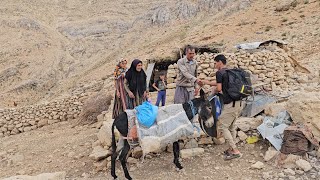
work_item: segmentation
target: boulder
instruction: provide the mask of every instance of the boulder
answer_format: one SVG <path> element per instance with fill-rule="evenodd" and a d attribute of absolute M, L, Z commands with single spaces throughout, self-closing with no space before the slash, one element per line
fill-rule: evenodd
<path fill-rule="evenodd" d="M 139 147 L 135 147 L 132 151 L 132 157 L 138 159 L 142 157 L 143 156 L 143 152 L 141 147 L 137 146 Z"/>
<path fill-rule="evenodd" d="M 111 131 L 112 123 L 110 120 L 109 122 L 105 121 L 104 123 L 103 121 L 103 125 L 100 129 L 97 135 L 98 139 L 102 146 L 106 146 L 110 147 L 111 145 L 112 140 L 111 135 L 112 135 Z"/>
<path fill-rule="evenodd" d="M 89 156 L 91 158 L 96 161 L 98 161 L 107 157 L 110 155 L 111 155 L 111 151 L 107 150 L 100 146 L 96 146 L 96 148 L 95 146 L 92 152 Z"/>
<path fill-rule="evenodd" d="M 302 123 L 310 127 L 312 131 L 313 134 L 318 141 L 320 141 L 320 123 L 319 119 L 320 115 L 320 92 L 302 92 L 300 93 L 295 95 L 291 98 L 289 100 L 287 103 L 286 109 L 295 123 Z"/>
<path fill-rule="evenodd" d="M 282 111 L 287 110 L 285 109 L 286 107 L 286 103 L 271 103 L 273 104 L 269 104 L 265 107 L 264 111 L 266 115 L 270 116 L 275 117 Z"/>
<path fill-rule="evenodd" d="M 241 117 L 237 119 L 235 123 L 235 126 L 239 128 L 241 131 L 246 132 L 250 130 L 254 130 L 258 128 L 257 127 L 261 124 L 262 124 L 262 118 L 251 118 L 245 117 Z"/>
<path fill-rule="evenodd" d="M 186 149 L 197 148 L 198 146 L 198 142 L 194 139 L 192 138 L 191 140 L 186 143 L 185 147 Z"/>

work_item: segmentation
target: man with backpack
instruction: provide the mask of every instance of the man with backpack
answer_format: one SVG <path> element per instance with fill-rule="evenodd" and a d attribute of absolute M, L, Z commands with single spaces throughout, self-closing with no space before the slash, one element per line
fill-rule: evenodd
<path fill-rule="evenodd" d="M 235 121 L 239 117 L 242 110 L 245 105 L 245 102 L 241 100 L 249 95 L 243 93 L 251 86 L 251 82 L 247 82 L 250 80 L 246 79 L 247 75 L 246 72 L 240 69 L 228 69 L 226 66 L 227 60 L 224 55 L 220 54 L 214 58 L 215 68 L 219 70 L 216 73 L 216 81 L 203 81 L 202 80 L 203 84 L 207 84 L 212 86 L 216 86 L 214 93 L 221 93 L 222 97 L 223 109 L 221 115 L 219 116 L 217 125 L 218 129 L 218 138 L 222 133 L 230 148 L 224 151 L 224 156 L 225 160 L 228 160 L 241 157 L 241 154 L 236 145 L 234 141 L 236 137 Z M 211 126 L 214 124 L 211 122 Z"/>

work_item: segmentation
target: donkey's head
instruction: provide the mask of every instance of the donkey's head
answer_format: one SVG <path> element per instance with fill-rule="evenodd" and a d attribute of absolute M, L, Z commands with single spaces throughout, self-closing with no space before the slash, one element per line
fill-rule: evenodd
<path fill-rule="evenodd" d="M 200 97 L 193 100 L 193 103 L 197 110 L 197 113 L 202 120 L 206 121 L 213 117 L 212 112 L 212 107 L 204 91 L 201 88 L 200 93 Z"/>
<path fill-rule="evenodd" d="M 209 120 L 213 119 L 212 108 L 211 104 L 207 97 L 202 89 L 201 89 L 200 93 L 200 97 L 203 101 L 203 102 L 200 107 L 198 113 L 200 118 L 205 121 L 209 121 Z"/>

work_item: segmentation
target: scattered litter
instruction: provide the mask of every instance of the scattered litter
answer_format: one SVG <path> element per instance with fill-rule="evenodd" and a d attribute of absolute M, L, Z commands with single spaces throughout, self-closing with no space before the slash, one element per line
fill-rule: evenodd
<path fill-rule="evenodd" d="M 256 136 L 249 136 L 246 140 L 247 143 L 249 144 L 253 144 L 259 141 L 259 138 Z"/>
<path fill-rule="evenodd" d="M 287 128 L 289 123 L 290 124 L 291 124 L 291 120 L 290 115 L 285 111 L 283 111 L 279 113 L 277 117 L 265 117 L 263 122 L 257 129 L 260 133 L 264 139 L 266 139 L 279 151 L 281 148 L 283 140 L 283 133 L 286 127 Z"/>

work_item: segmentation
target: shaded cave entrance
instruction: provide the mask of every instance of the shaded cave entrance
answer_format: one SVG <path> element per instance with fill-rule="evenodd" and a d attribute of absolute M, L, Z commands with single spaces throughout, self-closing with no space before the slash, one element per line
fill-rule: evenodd
<path fill-rule="evenodd" d="M 173 52 L 171 57 L 161 58 L 148 59 L 147 62 L 147 68 L 146 72 L 147 76 L 147 86 L 149 90 L 149 92 L 153 92 L 156 91 L 152 86 L 154 82 L 158 80 L 159 78 L 160 73 L 164 72 L 167 78 L 167 73 L 170 65 L 172 65 L 176 64 L 179 59 L 185 56 L 185 50 L 187 45 L 182 48 L 179 48 L 179 50 Z M 196 48 L 195 49 L 196 54 L 211 53 L 215 53 L 213 54 L 219 53 L 222 51 L 222 47 L 218 47 L 200 46 L 192 46 Z"/>

